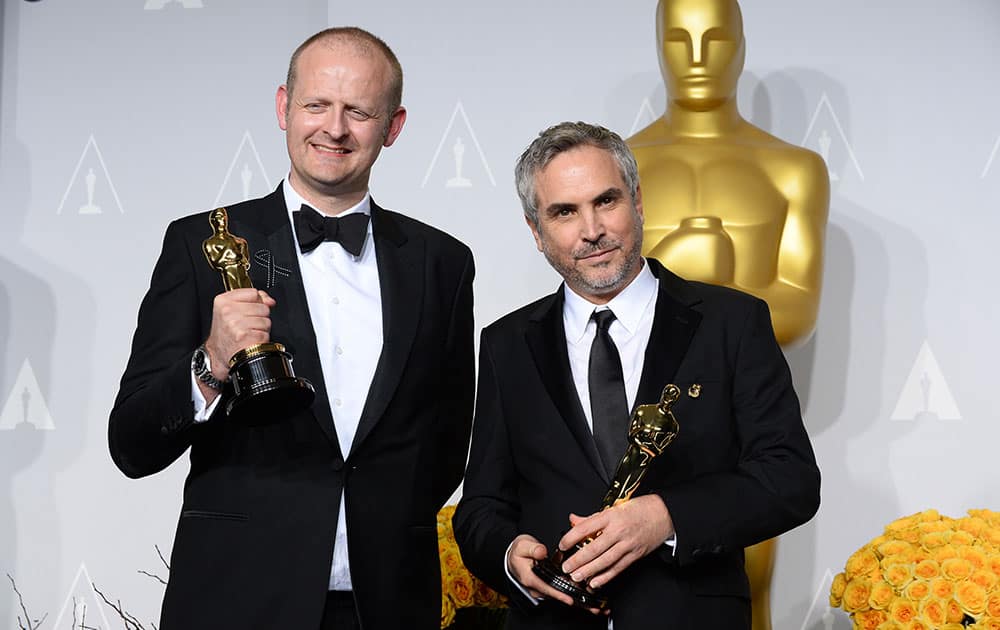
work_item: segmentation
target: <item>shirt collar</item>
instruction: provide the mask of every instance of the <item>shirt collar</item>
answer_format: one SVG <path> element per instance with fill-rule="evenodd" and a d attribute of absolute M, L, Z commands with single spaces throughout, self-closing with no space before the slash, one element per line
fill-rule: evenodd
<path fill-rule="evenodd" d="M 643 258 L 643 266 L 636 278 L 606 305 L 600 306 L 592 303 L 573 291 L 564 283 L 563 287 L 564 297 L 563 319 L 567 341 L 574 344 L 580 342 L 594 311 L 607 308 L 613 311 L 617 321 L 621 323 L 629 336 L 633 335 L 638 329 L 642 316 L 655 298 L 658 285 L 657 280 Z"/>
<path fill-rule="evenodd" d="M 287 210 L 290 217 L 292 212 L 298 211 L 303 204 L 313 207 L 321 214 L 325 214 L 322 210 L 316 208 L 302 197 L 294 188 L 290 182 L 290 178 L 286 177 L 282 184 L 282 188 Z M 370 192 L 367 192 L 360 202 L 336 215 L 338 217 L 358 212 L 371 215 L 371 199 Z"/>
<path fill-rule="evenodd" d="M 294 188 L 290 182 L 290 177 L 286 177 L 282 184 L 282 190 L 286 205 L 286 209 L 292 229 L 293 237 L 297 237 L 295 230 L 295 224 L 292 213 L 300 210 L 303 204 L 313 207 L 310 203 L 305 200 Z M 338 217 L 353 213 L 363 213 L 370 216 L 371 212 L 371 197 L 369 191 L 359 203 L 343 211 L 337 215 Z M 372 236 L 372 224 L 369 220 L 367 228 L 367 234 Z M 319 209 L 315 208 L 320 214 L 324 214 Z"/>

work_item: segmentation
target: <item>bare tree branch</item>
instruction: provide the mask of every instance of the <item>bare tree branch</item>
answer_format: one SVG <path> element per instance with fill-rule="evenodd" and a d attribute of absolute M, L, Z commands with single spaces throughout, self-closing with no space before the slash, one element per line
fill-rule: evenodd
<path fill-rule="evenodd" d="M 137 570 L 138 573 L 154 579 L 161 583 L 162 585 L 166 586 L 167 582 L 157 575 L 140 569 L 141 570 Z"/>
<path fill-rule="evenodd" d="M 158 545 L 154 545 L 155 550 L 156 549 L 157 553 L 159 556 L 161 561 L 164 565 L 168 572 L 170 571 L 170 565 L 165 559 Z"/>
<path fill-rule="evenodd" d="M 111 602 L 105 594 L 99 590 L 96 584 L 92 584 L 94 591 L 100 596 L 102 600 L 116 612 L 123 623 L 125 630 L 145 630 L 144 626 L 138 620 L 135 616 L 129 613 L 121 604 L 120 599 L 116 602 Z"/>
<path fill-rule="evenodd" d="M 26 609 L 23 598 L 16 585 L 14 578 L 8 573 L 7 576 L 11 583 L 13 590 L 18 597 L 19 605 L 24 616 L 24 622 L 22 622 L 20 615 L 17 616 L 18 623 L 20 630 L 37 630 L 47 617 L 47 612 L 40 620 L 36 619 L 33 623 Z M 24 626 L 23 623 L 27 623 L 27 627 Z"/>

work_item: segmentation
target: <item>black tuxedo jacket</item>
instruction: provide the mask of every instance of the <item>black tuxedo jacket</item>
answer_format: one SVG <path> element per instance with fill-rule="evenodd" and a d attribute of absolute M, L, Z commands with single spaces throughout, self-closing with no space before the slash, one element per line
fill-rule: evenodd
<path fill-rule="evenodd" d="M 808 521 L 818 508 L 820 479 L 786 363 L 774 337 L 766 304 L 735 290 L 681 280 L 654 260 L 647 261 L 660 283 L 636 404 L 655 403 L 667 383 L 676 383 L 683 394 L 673 409 L 680 426 L 679 436 L 650 467 L 637 492 L 661 495 L 673 519 L 677 538 L 676 553 L 666 546 L 632 565 L 607 586 L 615 630 L 662 628 L 673 630 L 750 628 L 749 594 L 742 549 Z M 504 574 L 505 552 L 515 536 L 528 532 L 552 550 L 567 529 L 569 513 L 585 515 L 598 510 L 609 483 L 573 384 L 563 328 L 563 289 L 508 315 L 482 331 L 479 384 L 471 451 L 461 502 L 454 517 L 455 533 L 465 562 L 475 574 L 513 599 L 508 628 L 607 628 L 605 620 L 551 601 L 533 607 Z M 697 398 L 687 392 L 695 384 L 702 386 Z"/>
<path fill-rule="evenodd" d="M 209 422 L 193 423 L 190 356 L 209 334 L 214 296 L 223 290 L 222 280 L 204 259 L 200 243 L 212 233 L 205 213 L 177 220 L 168 227 L 147 295 L 142 302 L 130 357 L 110 419 L 109 438 L 112 459 L 127 476 L 140 477 L 161 471 L 190 448 L 190 461 L 161 618 L 162 630 L 318 628 L 328 587 L 341 492 L 345 491 L 351 572 L 360 619 L 366 630 L 440 627 L 440 586 L 435 514 L 461 481 L 471 424 L 474 378 L 472 298 L 473 258 L 468 248 L 443 232 L 372 204 L 372 222 L 382 301 L 384 337 L 382 352 L 350 453 L 340 452 L 281 188 L 269 196 L 229 207 L 230 231 L 250 242 L 252 281 L 274 297 L 271 337 L 292 351 L 296 374 L 309 379 L 317 390 L 313 407 L 264 426 L 251 426 L 226 418 L 223 399 Z"/>

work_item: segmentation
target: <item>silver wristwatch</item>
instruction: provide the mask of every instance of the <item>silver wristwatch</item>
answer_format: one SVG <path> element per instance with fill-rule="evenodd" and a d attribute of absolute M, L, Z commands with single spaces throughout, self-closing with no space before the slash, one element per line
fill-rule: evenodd
<path fill-rule="evenodd" d="M 209 355 L 204 344 L 202 344 L 194 351 L 191 361 L 191 368 L 192 372 L 197 379 L 209 387 L 216 390 L 221 391 L 224 386 L 224 382 L 216 378 L 211 371 L 211 363 Z"/>

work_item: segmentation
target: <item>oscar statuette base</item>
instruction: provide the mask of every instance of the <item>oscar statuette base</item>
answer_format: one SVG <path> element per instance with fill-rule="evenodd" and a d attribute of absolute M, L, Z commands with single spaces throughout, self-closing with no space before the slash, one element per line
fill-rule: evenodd
<path fill-rule="evenodd" d="M 241 351 L 230 359 L 230 374 L 234 392 L 234 397 L 227 402 L 226 414 L 252 424 L 265 424 L 312 405 L 315 395 L 314 386 L 304 378 L 295 376 L 291 366 L 292 356 L 281 343 L 267 343 L 256 345 Z"/>
<path fill-rule="evenodd" d="M 588 609 L 605 609 L 608 605 L 608 599 L 597 591 L 592 590 L 586 583 L 576 582 L 560 568 L 564 560 L 570 555 L 557 549 L 551 556 L 541 561 L 536 561 L 532 571 L 542 580 L 557 590 L 570 596 L 573 600 L 575 606 Z"/>

